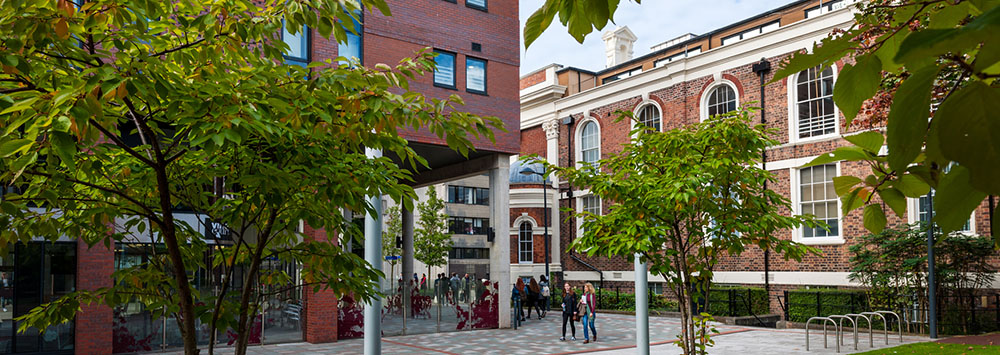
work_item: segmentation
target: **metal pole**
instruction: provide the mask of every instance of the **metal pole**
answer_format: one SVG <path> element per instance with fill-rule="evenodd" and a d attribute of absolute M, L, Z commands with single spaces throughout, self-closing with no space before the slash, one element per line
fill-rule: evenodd
<path fill-rule="evenodd" d="M 636 303 L 635 307 L 636 311 L 636 337 L 637 355 L 649 355 L 649 320 L 647 291 L 648 287 L 647 276 L 647 267 L 645 263 L 641 262 L 641 254 L 636 253 L 635 256 L 635 297 Z"/>
<path fill-rule="evenodd" d="M 375 271 L 381 271 L 383 260 L 381 241 L 382 241 L 382 218 L 383 213 L 382 198 L 378 193 L 368 197 L 373 210 L 371 213 L 366 214 L 364 229 L 365 259 Z M 381 344 L 381 325 L 380 314 L 382 306 L 381 295 L 376 295 L 364 309 L 364 355 L 376 355 L 382 353 Z M 370 160 L 381 157 L 382 151 L 373 149 L 366 149 L 366 154 Z"/>
<path fill-rule="evenodd" d="M 936 339 L 938 336 L 937 330 L 936 307 L 935 263 L 934 258 L 934 225 L 932 222 L 934 213 L 933 206 L 933 189 L 927 194 L 927 209 L 928 213 L 927 224 L 928 269 L 928 304 L 929 334 L 931 339 Z"/>
<path fill-rule="evenodd" d="M 771 68 L 770 63 L 765 58 L 761 58 L 761 60 L 752 66 L 752 70 L 759 75 L 760 83 L 760 103 L 761 107 L 760 116 L 760 124 L 766 126 L 766 121 L 765 116 L 766 112 L 765 77 Z M 764 252 L 764 280 L 768 303 L 768 308 L 770 311 L 770 291 L 769 276 L 770 268 L 769 264 L 770 254 L 769 247 L 765 245 Z M 767 153 L 766 148 L 762 150 L 762 169 L 766 171 Z M 763 183 L 763 190 L 767 191 L 767 179 Z"/>
<path fill-rule="evenodd" d="M 548 184 L 545 177 L 544 171 L 542 176 L 543 180 L 543 204 L 545 225 L 544 226 L 544 240 L 545 276 L 550 285 L 550 291 L 551 289 L 550 259 L 550 240 L 548 229 L 550 223 L 549 210 L 547 204 L 547 190 Z M 550 296 L 550 304 L 552 299 Z"/>

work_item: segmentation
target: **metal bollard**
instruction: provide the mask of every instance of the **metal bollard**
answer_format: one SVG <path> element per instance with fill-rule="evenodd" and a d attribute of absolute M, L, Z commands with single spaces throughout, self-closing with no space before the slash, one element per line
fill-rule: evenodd
<path fill-rule="evenodd" d="M 858 335 L 857 324 L 854 319 L 848 316 L 844 315 L 832 315 L 828 318 L 839 319 L 839 324 L 841 331 L 838 341 L 843 343 L 843 320 L 848 320 L 852 323 L 854 331 L 854 350 L 858 350 Z"/>
<path fill-rule="evenodd" d="M 873 319 L 875 315 L 876 316 L 880 317 L 883 321 L 883 327 L 884 331 L 885 343 L 887 345 L 889 344 L 888 335 L 888 326 L 886 318 L 881 314 L 877 312 L 862 312 L 861 314 L 869 316 L 871 316 Z"/>
<path fill-rule="evenodd" d="M 838 337 L 840 333 L 840 329 L 836 321 L 828 317 L 813 317 L 808 319 L 806 325 L 806 351 L 809 351 L 809 326 L 812 320 L 819 320 L 823 321 L 824 339 L 824 349 L 828 347 L 828 343 L 827 330 L 826 326 L 828 322 L 833 324 L 835 328 L 835 337 L 836 349 L 839 354 L 840 350 L 840 342 Z"/>

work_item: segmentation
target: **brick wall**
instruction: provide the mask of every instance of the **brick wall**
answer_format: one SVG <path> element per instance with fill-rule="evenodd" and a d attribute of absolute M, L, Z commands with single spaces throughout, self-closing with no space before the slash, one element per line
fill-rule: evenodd
<path fill-rule="evenodd" d="M 315 293 L 311 287 L 303 288 L 303 300 L 304 308 L 301 317 L 302 328 L 304 341 L 311 343 L 318 343 L 333 342 L 338 340 L 338 299 L 332 290 L 321 290 Z M 336 243 L 336 237 L 328 241 L 325 230 L 315 229 L 306 224 L 304 230 L 304 234 L 319 243 L 328 242 Z"/>
<path fill-rule="evenodd" d="M 111 308 L 102 304 L 94 304 L 90 305 L 82 305 L 76 316 L 74 345 L 76 354 L 111 354 L 113 341 L 113 313 Z M 94 290 L 112 286 L 112 274 L 114 270 L 114 258 L 113 247 L 107 248 L 102 244 L 98 244 L 91 248 L 85 242 L 77 241 L 77 290 Z"/>
<path fill-rule="evenodd" d="M 541 70 L 537 72 L 524 77 L 520 78 L 520 85 L 519 89 L 523 90 L 524 89 L 540 83 L 546 80 L 546 70 Z"/>
<path fill-rule="evenodd" d="M 510 220 L 512 224 L 525 213 L 537 223 L 533 230 L 532 247 L 533 251 L 532 260 L 535 263 L 544 263 L 544 229 L 546 222 L 544 215 L 544 208 L 510 208 Z M 511 235 L 510 242 L 510 260 L 511 264 L 518 264 L 520 247 L 519 241 L 520 233 Z M 519 232 L 520 222 L 509 227 L 512 232 Z M 550 248 L 550 256 L 558 251 Z M 541 188 L 541 185 L 526 185 L 535 188 Z M 549 230 L 550 236 L 553 231 Z M 520 188 L 525 186 L 517 185 Z"/>
<path fill-rule="evenodd" d="M 766 102 L 763 108 L 767 127 L 774 130 L 773 136 L 780 145 L 768 151 L 768 162 L 816 156 L 850 144 L 837 136 L 790 144 L 789 96 L 789 78 L 765 85 Z M 641 88 L 649 93 L 649 99 L 661 106 L 663 126 L 668 130 L 699 122 L 701 118 L 701 103 L 707 89 L 716 84 L 716 75 L 708 75 L 661 88 Z M 858 237 L 867 233 L 863 226 L 861 210 L 855 210 L 841 217 L 841 232 L 846 242 L 842 244 L 815 246 L 821 251 L 821 255 L 808 255 L 800 262 L 784 260 L 782 254 L 772 254 L 770 264 L 772 271 L 849 272 L 849 247 L 855 243 Z M 602 158 L 621 150 L 622 144 L 629 140 L 629 122 L 615 122 L 614 110 L 635 110 L 643 101 L 639 95 L 607 105 L 589 108 L 590 115 L 600 124 L 601 152 Z M 752 70 L 752 63 L 723 70 L 717 76 L 735 84 L 741 106 L 760 106 L 760 79 Z M 763 271 L 763 251 L 755 246 L 748 246 L 747 250 L 739 256 L 724 257 L 715 271 Z M 566 112 L 574 116 L 576 122 L 572 126 L 559 125 L 559 162 L 563 167 L 574 163 L 575 146 L 579 144 L 576 129 L 585 117 L 583 112 Z M 577 253 L 587 263 L 606 271 L 632 271 L 632 258 L 589 258 Z M 793 169 L 771 170 L 777 180 L 768 187 L 790 199 L 791 193 L 791 174 L 798 173 Z M 522 131 L 523 142 L 522 151 L 526 153 L 544 150 L 544 142 L 527 138 L 538 136 L 539 126 Z M 560 216 L 562 245 L 568 245 L 577 235 L 576 221 Z M 865 176 L 871 172 L 864 163 L 840 162 L 841 175 Z M 988 235 L 989 225 L 987 208 L 985 202 L 975 213 L 976 233 Z M 590 271 L 590 269 L 563 253 L 562 262 L 565 271 Z M 768 83 L 779 66 L 790 54 L 767 58 L 773 69 L 764 79 Z M 906 216 L 896 216 L 886 207 L 889 226 L 908 222 Z M 840 134 L 856 132 L 858 128 L 845 126 L 843 115 L 838 114 L 838 125 Z M 577 196 L 560 200 L 560 208 L 575 208 Z M 837 62 L 835 75 L 839 75 L 840 69 L 854 61 L 849 58 Z M 777 237 L 788 240 L 793 238 L 792 230 L 779 231 Z M 560 186 L 565 191 L 572 188 L 564 181 Z M 1000 256 L 991 261 L 1000 267 Z M 782 213 L 789 214 L 789 209 L 783 209 Z M 604 201 L 605 210 L 610 202 Z M 873 203 L 881 203 L 876 197 Z"/>

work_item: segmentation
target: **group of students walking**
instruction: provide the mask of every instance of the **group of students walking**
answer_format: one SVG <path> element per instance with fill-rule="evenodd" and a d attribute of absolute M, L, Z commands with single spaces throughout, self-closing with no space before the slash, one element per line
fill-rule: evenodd
<path fill-rule="evenodd" d="M 568 323 L 571 330 L 571 340 L 576 341 L 576 329 L 575 322 L 582 321 L 585 343 L 597 342 L 597 333 L 595 323 L 597 305 L 594 286 L 590 283 L 585 283 L 583 294 L 577 295 L 576 291 L 569 283 L 565 283 L 563 287 L 561 308 L 562 312 L 562 331 L 561 342 L 566 340 L 566 327 Z M 538 282 L 532 276 L 527 284 L 519 277 L 512 291 L 512 300 L 519 301 L 522 307 L 515 307 L 515 317 L 521 321 L 531 318 L 531 310 L 535 309 L 538 319 L 544 318 L 549 310 L 549 298 L 551 293 L 548 281 L 543 274 Z M 527 318 L 526 316 L 523 308 L 527 308 Z"/>

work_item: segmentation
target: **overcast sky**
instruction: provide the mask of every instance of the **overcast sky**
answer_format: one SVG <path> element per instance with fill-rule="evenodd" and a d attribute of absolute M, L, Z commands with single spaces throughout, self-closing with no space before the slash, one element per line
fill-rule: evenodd
<path fill-rule="evenodd" d="M 615 17 L 617 26 L 627 26 L 639 37 L 633 49 L 635 57 L 650 53 L 650 47 L 686 33 L 702 34 L 727 25 L 756 15 L 792 2 L 794 0 L 645 0 L 641 6 L 629 0 L 622 0 Z M 605 61 L 601 32 L 593 32 L 587 36 L 583 44 L 578 44 L 556 18 L 551 26 L 525 51 L 522 42 L 520 71 L 523 75 L 548 64 L 555 63 L 596 71 L 604 69 Z M 522 27 L 527 18 L 544 3 L 544 0 L 521 0 L 519 6 Z M 609 23 L 605 30 L 616 25 Z"/>

